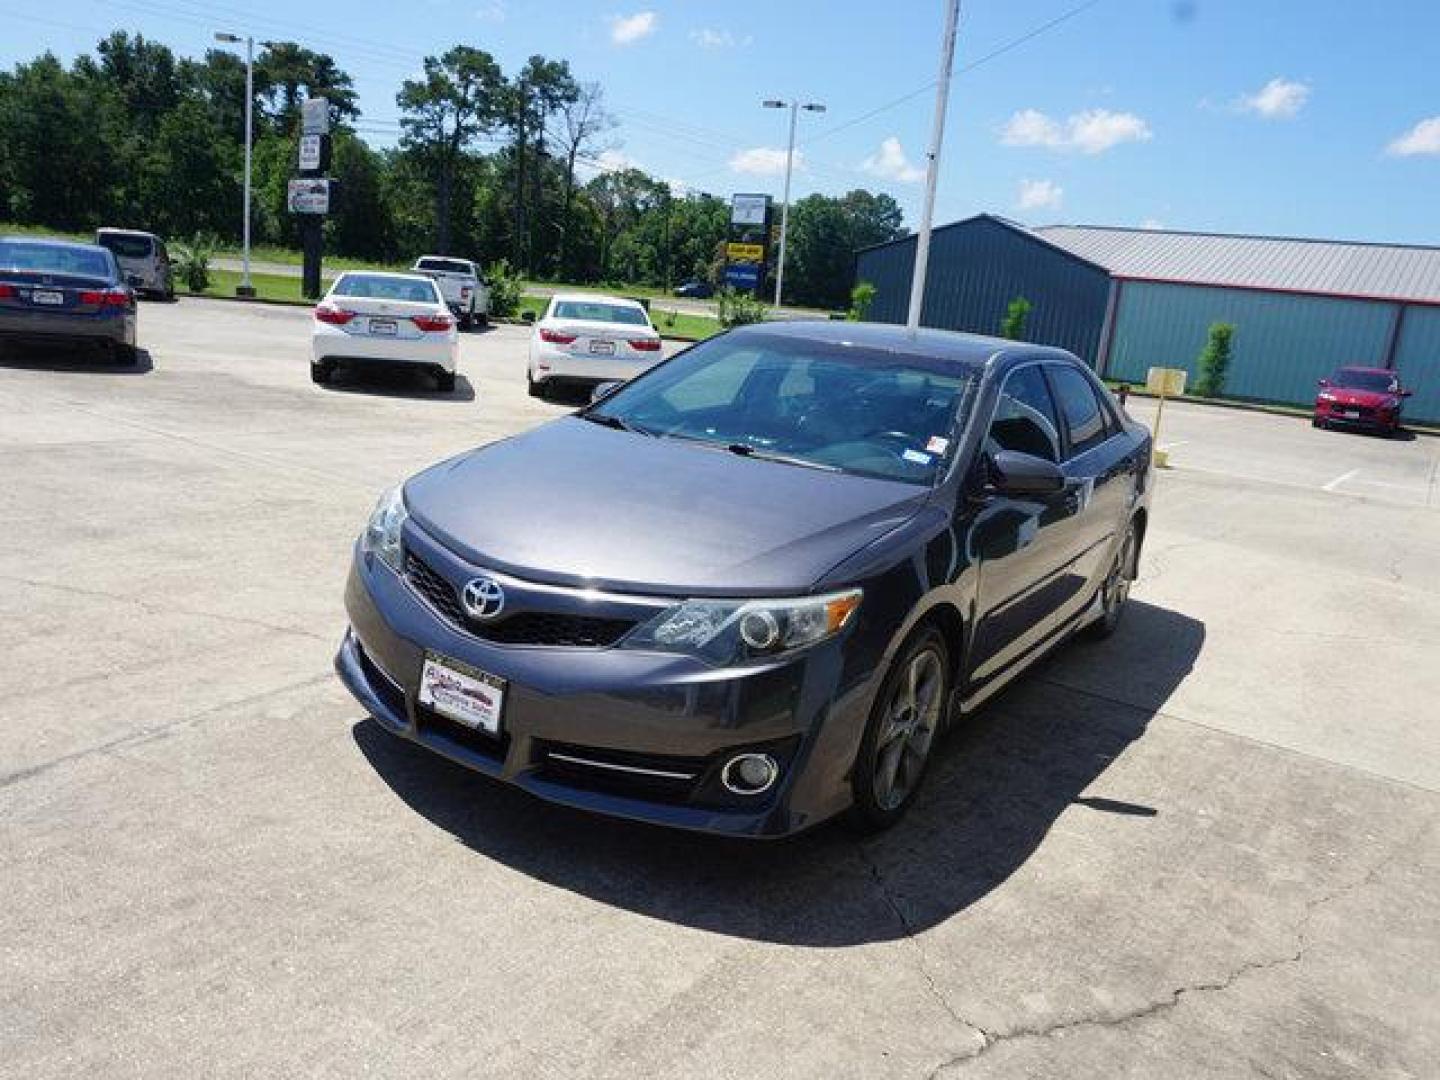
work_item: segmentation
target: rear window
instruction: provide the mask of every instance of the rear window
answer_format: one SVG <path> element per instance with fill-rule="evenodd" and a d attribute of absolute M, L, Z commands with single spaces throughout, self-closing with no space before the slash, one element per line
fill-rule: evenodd
<path fill-rule="evenodd" d="M 407 302 L 436 303 L 440 300 L 433 282 L 427 279 L 391 277 L 379 275 L 350 273 L 341 276 L 332 290 L 332 295 L 356 298 L 374 299 Z"/>
<path fill-rule="evenodd" d="M 474 267 L 468 262 L 458 260 L 435 258 L 422 258 L 416 263 L 416 268 L 420 270 L 435 271 L 474 276 Z"/>
<path fill-rule="evenodd" d="M 556 318 L 604 322 L 649 327 L 650 323 L 643 309 L 635 306 L 611 304 L 600 302 L 576 301 L 557 301 L 550 315 Z"/>
<path fill-rule="evenodd" d="M 84 247 L 30 242 L 22 240 L 0 240 L 0 270 L 25 271 L 67 275 L 114 281 L 117 275 L 113 259 L 104 251 Z"/>
<path fill-rule="evenodd" d="M 152 254 L 153 244 L 149 237 L 113 234 L 101 234 L 97 239 L 97 243 L 113 252 L 118 257 L 138 259 L 147 258 Z"/>

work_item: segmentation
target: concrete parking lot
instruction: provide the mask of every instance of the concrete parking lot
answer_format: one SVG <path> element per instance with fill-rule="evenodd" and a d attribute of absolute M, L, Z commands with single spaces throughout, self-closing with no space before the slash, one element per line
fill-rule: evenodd
<path fill-rule="evenodd" d="M 915 812 L 894 832 L 861 842 L 834 827 L 776 845 L 738 845 L 604 821 L 547 806 L 387 736 L 350 700 L 331 672 L 350 544 L 380 489 L 427 463 L 539 423 L 563 409 L 525 396 L 523 330 L 503 327 L 465 337 L 458 391 L 440 396 L 423 377 L 310 385 L 306 311 L 191 300 L 141 309 L 144 361 L 134 373 L 58 353 L 0 360 L 0 470 L 7 527 L 0 564 L 0 1075 L 18 1077 L 486 1076 L 501 1077 L 1436 1077 L 1440 1068 L 1440 494 L 1440 439 L 1386 440 L 1313 430 L 1302 420 L 1184 405 L 1168 407 L 1161 437 L 1177 467 L 1161 476 L 1141 576 L 1120 633 L 1107 644 L 1070 644 L 1000 697 L 947 743 Z"/>

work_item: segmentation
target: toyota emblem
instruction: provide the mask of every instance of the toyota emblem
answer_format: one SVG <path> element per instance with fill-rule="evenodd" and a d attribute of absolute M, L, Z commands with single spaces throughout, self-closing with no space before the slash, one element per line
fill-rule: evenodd
<path fill-rule="evenodd" d="M 463 588 L 461 595 L 462 602 L 468 614 L 477 620 L 490 620 L 499 615 L 503 609 L 505 601 L 504 591 L 500 584 L 492 578 L 485 576 L 471 578 Z"/>

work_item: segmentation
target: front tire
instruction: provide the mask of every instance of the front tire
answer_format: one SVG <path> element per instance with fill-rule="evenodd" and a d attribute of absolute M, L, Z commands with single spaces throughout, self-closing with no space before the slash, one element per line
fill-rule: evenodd
<path fill-rule="evenodd" d="M 900 820 L 915 798 L 928 767 L 934 745 L 943 728 L 950 694 L 951 672 L 946 641 L 936 626 L 928 626 L 910 641 L 892 663 L 876 699 L 852 773 L 853 804 L 849 823 L 858 831 L 870 833 L 888 829 Z"/>

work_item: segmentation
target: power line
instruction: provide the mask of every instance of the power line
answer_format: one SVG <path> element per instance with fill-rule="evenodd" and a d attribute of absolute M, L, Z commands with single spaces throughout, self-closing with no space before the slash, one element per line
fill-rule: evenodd
<path fill-rule="evenodd" d="M 1086 0 L 1048 21 L 1037 26 L 961 67 L 954 73 L 958 76 L 966 74 L 1007 53 L 1096 6 L 1104 0 Z M 867 121 L 883 113 L 908 102 L 934 89 L 939 80 L 932 80 L 926 84 L 857 117 L 821 131 L 798 145 L 803 147 L 833 136 Z"/>

